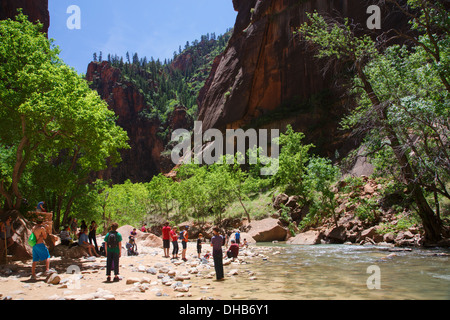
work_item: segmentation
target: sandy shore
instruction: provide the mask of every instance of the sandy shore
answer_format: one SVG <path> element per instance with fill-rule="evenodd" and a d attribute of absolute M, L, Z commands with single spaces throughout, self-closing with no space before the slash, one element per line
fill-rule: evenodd
<path fill-rule="evenodd" d="M 257 281 L 261 275 L 252 271 L 252 267 L 270 258 L 271 254 L 279 254 L 279 248 L 252 246 L 246 249 L 241 249 L 238 260 L 234 262 L 228 259 L 224 259 L 225 281 L 216 281 L 212 257 L 202 261 L 197 258 L 196 246 L 194 242 L 189 242 L 187 252 L 188 262 L 163 257 L 163 248 L 146 247 L 138 248 L 140 254 L 136 256 L 126 256 L 126 250 L 122 249 L 122 256 L 120 260 L 120 273 L 121 281 L 106 283 L 106 257 L 89 257 L 73 260 L 69 260 L 56 257 L 51 257 L 50 268 L 54 270 L 57 276 L 53 276 L 54 284 L 48 283 L 48 276 L 43 274 L 45 267 L 43 263 L 37 265 L 38 280 L 31 280 L 31 260 L 26 262 L 16 262 L 0 267 L 0 299 L 23 300 L 159 300 L 181 299 L 196 300 L 214 300 L 247 299 L 240 284 L 250 281 Z M 204 245 L 202 256 L 210 249 L 210 245 Z M 68 272 L 72 269 L 74 273 L 70 274 Z"/>

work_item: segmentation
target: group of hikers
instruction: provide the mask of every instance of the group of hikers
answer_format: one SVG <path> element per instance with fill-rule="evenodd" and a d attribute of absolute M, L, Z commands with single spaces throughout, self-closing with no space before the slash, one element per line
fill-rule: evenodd
<path fill-rule="evenodd" d="M 104 238 L 104 242 L 100 249 L 97 244 L 97 223 L 93 220 L 88 227 L 83 219 L 78 233 L 77 219 L 72 219 L 71 225 L 65 225 L 60 234 L 61 244 L 71 247 L 78 245 L 84 247 L 87 251 L 89 255 L 98 257 L 99 255 L 107 256 L 106 267 L 107 282 L 111 281 L 111 273 L 114 272 L 114 281 L 119 281 L 119 261 L 122 251 L 122 235 L 117 231 L 118 227 L 118 223 L 112 223 L 108 232 Z M 36 266 L 38 262 L 44 261 L 46 267 L 44 275 L 55 271 L 50 270 L 50 254 L 45 244 L 45 240 L 48 235 L 48 227 L 43 217 L 37 217 L 36 224 L 32 229 L 29 243 L 32 247 L 32 279 L 37 279 L 36 274 Z M 164 257 L 169 258 L 170 244 L 171 242 L 173 247 L 172 254 L 172 259 L 178 259 L 179 248 L 178 241 L 180 240 L 182 245 L 181 260 L 187 261 L 186 254 L 188 241 L 188 226 L 182 227 L 179 233 L 176 226 L 170 227 L 169 222 L 166 222 L 162 229 Z M 224 280 L 223 263 L 223 254 L 222 247 L 227 245 L 229 235 L 224 236 L 220 234 L 220 229 L 215 226 L 211 240 L 212 254 L 217 280 Z M 12 237 L 15 232 L 12 222 L 12 217 L 8 216 L 4 221 L 0 223 L 0 238 L 4 244 L 5 250 L 14 244 Z M 240 232 L 236 231 L 234 239 L 231 239 L 231 244 L 226 252 L 226 256 L 234 260 L 238 256 L 240 246 L 249 246 L 245 238 L 241 245 Z M 136 228 L 130 233 L 126 247 L 128 255 L 138 255 L 135 239 L 137 234 Z M 198 258 L 202 259 L 202 246 L 205 242 L 203 235 L 200 233 L 196 241 Z M 203 259 L 208 259 L 211 255 L 208 249 Z M 140 231 L 148 232 L 145 223 Z M 44 203 L 40 203 L 37 208 L 41 210 L 40 206 Z M 74 241 L 75 237 L 79 240 Z"/>
<path fill-rule="evenodd" d="M 183 227 L 179 233 L 176 226 L 170 227 L 169 222 L 165 222 L 162 232 L 164 255 L 165 258 L 169 258 L 170 247 L 170 243 L 172 243 L 172 259 L 178 259 L 179 247 L 178 240 L 181 240 L 182 246 L 182 260 L 187 261 L 186 255 L 188 240 L 188 233 L 189 227 L 187 226 Z M 225 236 L 221 235 L 218 227 L 213 228 L 213 236 L 211 240 L 212 253 L 217 280 L 224 280 L 223 263 L 223 254 L 222 247 L 227 245 L 228 241 L 229 235 Z M 248 243 L 245 238 L 241 246 L 241 243 L 240 232 L 236 231 L 234 239 L 231 239 L 231 244 L 226 252 L 226 256 L 234 261 L 238 256 L 240 246 L 248 247 Z M 202 233 L 199 233 L 196 243 L 198 258 L 201 259 L 202 249 L 202 244 L 204 243 L 204 239 Z M 209 259 L 210 255 L 208 250 L 204 257 Z"/>
<path fill-rule="evenodd" d="M 32 230 L 32 234 L 30 237 L 29 241 L 32 246 L 32 272 L 31 279 L 35 280 L 37 279 L 36 272 L 36 266 L 38 262 L 44 261 L 46 266 L 45 275 L 51 273 L 50 266 L 50 254 L 45 244 L 45 240 L 48 236 L 47 229 L 42 218 L 38 218 L 35 225 Z M 107 282 L 111 282 L 111 272 L 114 271 L 114 281 L 119 281 L 119 259 L 121 255 L 122 247 L 122 235 L 117 231 L 118 227 L 118 223 L 112 223 L 109 231 L 104 238 L 104 254 L 107 258 L 106 267 Z M 87 228 L 82 228 L 78 241 L 79 245 L 85 247 L 91 255 L 99 256 L 94 246 L 88 242 Z M 33 243 L 31 243 L 32 236 L 34 239 Z M 64 229 L 67 233 L 67 228 Z"/>

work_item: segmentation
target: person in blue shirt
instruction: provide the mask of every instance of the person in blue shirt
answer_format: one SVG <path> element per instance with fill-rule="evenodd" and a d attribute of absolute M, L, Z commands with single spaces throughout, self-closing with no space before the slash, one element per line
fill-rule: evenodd
<path fill-rule="evenodd" d="M 89 255 L 99 257 L 99 256 L 96 251 L 94 245 L 93 245 L 89 243 L 88 230 L 87 228 L 86 228 L 82 230 L 79 237 L 78 244 L 86 249 L 87 249 Z"/>
<path fill-rule="evenodd" d="M 240 231 L 238 230 L 235 234 L 235 240 L 236 244 L 238 244 L 239 246 L 240 242 Z"/>
<path fill-rule="evenodd" d="M 45 202 L 46 201 L 42 201 L 38 203 L 36 210 L 38 212 L 46 212 L 46 209 L 44 208 Z"/>

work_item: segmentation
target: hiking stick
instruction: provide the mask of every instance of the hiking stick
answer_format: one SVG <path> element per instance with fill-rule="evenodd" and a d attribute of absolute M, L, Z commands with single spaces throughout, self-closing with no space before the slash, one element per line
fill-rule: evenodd
<path fill-rule="evenodd" d="M 5 224 L 5 229 L 4 233 L 5 237 L 4 241 L 5 243 L 5 264 L 8 264 L 7 248 L 7 244 L 6 231 L 6 226 Z"/>

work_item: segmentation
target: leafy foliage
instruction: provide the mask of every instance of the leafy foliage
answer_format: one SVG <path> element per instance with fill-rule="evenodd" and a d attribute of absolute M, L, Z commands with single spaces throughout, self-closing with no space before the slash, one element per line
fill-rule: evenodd
<path fill-rule="evenodd" d="M 449 25 L 448 14 L 442 3 L 423 0 L 408 1 L 409 8 L 402 7 L 397 1 L 392 1 L 407 15 L 411 18 L 411 29 L 418 33 L 415 37 L 398 33 L 414 43 L 413 47 L 393 45 L 382 51 L 383 43 L 378 43 L 367 36 L 356 36 L 348 21 L 328 20 L 316 13 L 307 15 L 311 21 L 301 26 L 299 30 L 304 39 L 318 45 L 318 57 L 349 62 L 355 72 L 353 93 L 358 99 L 358 105 L 354 110 L 343 122 L 344 128 L 352 128 L 365 135 L 367 145 L 377 160 L 377 168 L 384 170 L 389 166 L 388 171 L 399 173 L 392 177 L 404 183 L 415 202 L 429 240 L 436 241 L 441 237 L 441 225 L 439 203 L 439 197 L 450 197 L 447 186 L 450 176 L 450 159 L 447 154 L 450 146 L 447 138 L 449 134 L 449 98 L 450 88 L 448 84 L 449 66 Z M 426 197 L 427 191 L 433 191 L 436 208 L 432 210 Z"/>
<path fill-rule="evenodd" d="M 90 172 L 104 169 L 109 164 L 114 164 L 120 161 L 119 149 L 127 148 L 127 136 L 123 129 L 116 126 L 114 113 L 108 109 L 106 104 L 73 69 L 64 64 L 58 57 L 59 50 L 40 32 L 42 25 L 29 22 L 26 16 L 20 12 L 15 21 L 9 19 L 0 22 L 0 116 L 1 120 L 0 139 L 1 170 L 0 175 L 0 190 L 6 209 L 20 208 L 24 197 L 22 191 L 28 188 L 54 190 L 59 205 L 64 201 L 70 206 L 77 195 L 77 190 L 87 179 Z M 37 202 L 38 198 L 28 199 Z"/>

